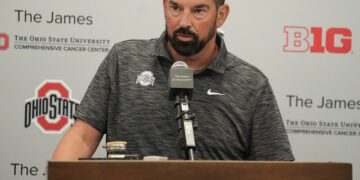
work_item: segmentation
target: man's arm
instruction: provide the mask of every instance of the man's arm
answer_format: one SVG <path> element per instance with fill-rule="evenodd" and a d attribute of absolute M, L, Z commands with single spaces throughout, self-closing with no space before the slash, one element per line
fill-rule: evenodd
<path fill-rule="evenodd" d="M 292 161 L 295 159 L 291 149 L 291 147 L 281 115 L 279 108 L 277 104 L 275 96 L 273 91 L 268 80 L 267 80 L 262 83 L 261 87 L 258 91 L 253 106 L 254 107 L 253 118 L 251 124 L 250 151 L 250 155 L 247 160 L 257 160 L 288 161 Z"/>
<path fill-rule="evenodd" d="M 52 160 L 76 160 L 79 158 L 90 158 L 96 150 L 99 143 L 102 137 L 102 134 L 94 128 L 82 120 L 77 119 L 73 125 L 64 136 L 58 145 L 53 155 Z"/>

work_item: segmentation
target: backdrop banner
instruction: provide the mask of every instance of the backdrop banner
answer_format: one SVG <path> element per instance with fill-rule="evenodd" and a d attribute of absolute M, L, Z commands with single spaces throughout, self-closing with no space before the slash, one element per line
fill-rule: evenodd
<path fill-rule="evenodd" d="M 0 13 L 0 81 L 1 85 L 0 104 L 0 120 L 4 123 L 0 127 L 1 156 L 0 167 L 0 179 L 47 179 L 47 163 L 60 139 L 73 122 L 73 115 L 98 67 L 114 43 L 130 39 L 147 39 L 159 37 L 164 30 L 165 24 L 163 13 L 162 1 L 119 1 L 115 0 L 95 1 L 76 0 L 78 1 L 42 0 L 23 1 L 19 0 L 1 0 Z M 360 83 L 357 79 L 360 75 L 360 38 L 358 34 L 360 30 L 360 1 L 356 0 L 339 1 L 335 0 L 321 1 L 300 0 L 288 1 L 275 0 L 265 1 L 228 0 L 231 10 L 228 20 L 222 28 L 228 50 L 262 70 L 270 80 L 281 110 L 287 132 L 289 136 L 296 161 L 317 162 L 353 162 L 354 179 L 360 179 L 360 94 Z M 101 146 L 105 144 L 103 139 L 94 157 L 106 157 L 106 152 Z"/>

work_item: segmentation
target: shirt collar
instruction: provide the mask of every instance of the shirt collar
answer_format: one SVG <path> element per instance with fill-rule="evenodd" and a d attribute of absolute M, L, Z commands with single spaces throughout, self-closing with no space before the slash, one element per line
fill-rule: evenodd
<path fill-rule="evenodd" d="M 209 69 L 222 74 L 225 72 L 226 59 L 228 53 L 223 39 L 218 33 L 216 36 L 216 42 L 219 48 L 219 52 L 215 58 L 209 65 L 199 72 L 200 73 L 206 70 L 207 69 Z M 167 50 L 166 45 L 167 42 L 166 37 L 166 32 L 163 32 L 157 42 L 155 46 L 155 50 L 154 55 L 158 57 L 159 57 L 160 60 L 166 59 L 172 63 L 174 62 L 170 56 Z"/>

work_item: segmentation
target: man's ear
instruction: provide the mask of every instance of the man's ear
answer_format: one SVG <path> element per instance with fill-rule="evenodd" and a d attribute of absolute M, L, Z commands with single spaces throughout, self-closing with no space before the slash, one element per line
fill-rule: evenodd
<path fill-rule="evenodd" d="M 223 4 L 225 5 L 221 5 L 218 10 L 218 14 L 216 24 L 217 28 L 220 28 L 225 22 L 229 14 L 230 10 L 230 8 L 228 4 Z"/>
<path fill-rule="evenodd" d="M 168 0 L 163 0 L 163 7 L 164 17 L 166 21 L 166 12 L 167 4 Z"/>
<path fill-rule="evenodd" d="M 167 5 L 169 2 L 168 1 L 170 0 L 163 0 L 163 6 L 164 12 L 167 7 Z"/>

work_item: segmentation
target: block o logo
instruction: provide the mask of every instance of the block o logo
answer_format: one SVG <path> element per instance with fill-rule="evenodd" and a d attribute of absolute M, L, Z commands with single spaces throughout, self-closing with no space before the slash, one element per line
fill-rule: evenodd
<path fill-rule="evenodd" d="M 51 134 L 57 134 L 61 133 L 68 127 L 72 124 L 73 113 L 75 112 L 79 105 L 77 101 L 71 99 L 71 90 L 64 82 L 60 81 L 50 80 L 46 80 L 37 87 L 35 91 L 35 97 L 30 99 L 26 101 L 25 106 L 25 128 L 30 127 L 32 120 L 44 133 Z"/>
<path fill-rule="evenodd" d="M 9 39 L 8 35 L 4 33 L 0 33 L 0 50 L 4 50 L 8 49 L 9 45 Z"/>
<path fill-rule="evenodd" d="M 328 52 L 331 53 L 346 54 L 350 52 L 352 48 L 352 33 L 350 29 L 346 28 L 330 28 L 326 30 L 321 27 L 314 27 L 308 28 L 300 26 L 284 26 L 284 32 L 286 36 L 286 42 L 284 46 L 284 52 L 301 52 L 322 53 Z"/>

